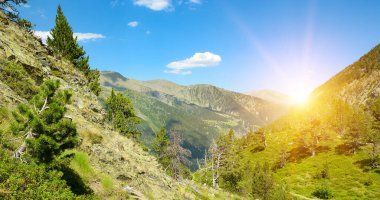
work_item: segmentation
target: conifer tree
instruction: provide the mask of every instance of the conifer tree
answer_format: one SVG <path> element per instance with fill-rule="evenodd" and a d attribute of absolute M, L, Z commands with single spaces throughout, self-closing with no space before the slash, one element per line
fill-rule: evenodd
<path fill-rule="evenodd" d="M 54 53 L 65 58 L 66 58 L 71 61 L 74 62 L 75 60 L 78 56 L 78 46 L 76 40 L 77 39 L 73 37 L 73 33 L 72 29 L 63 13 L 60 5 L 59 4 L 57 11 L 57 13 L 55 21 L 55 26 L 51 31 L 51 38 L 50 35 L 47 39 L 47 43 L 49 47 L 51 47 Z"/>
<path fill-rule="evenodd" d="M 59 4 L 55 21 L 55 27 L 51 31 L 51 37 L 47 37 L 47 42 L 48 46 L 52 48 L 53 52 L 57 55 L 67 59 L 77 68 L 82 71 L 88 80 L 88 85 L 93 92 L 98 96 L 101 90 L 99 80 L 100 74 L 98 70 L 94 70 L 90 68 L 89 63 L 89 56 L 87 56 L 85 51 L 82 46 L 77 43 L 77 39 L 74 35 L 72 29 L 63 13 L 60 5 Z"/>
<path fill-rule="evenodd" d="M 112 124 L 114 128 L 118 130 L 123 134 L 127 136 L 137 137 L 140 133 L 138 131 L 136 125 L 140 123 L 140 121 L 135 114 L 132 104 L 128 98 L 126 97 L 121 93 L 115 93 L 113 89 L 112 88 L 111 95 L 107 98 L 106 102 L 107 116 L 106 116 L 108 121 Z"/>
<path fill-rule="evenodd" d="M 162 127 L 156 134 L 155 139 L 153 143 L 153 151 L 157 154 L 158 158 L 158 161 L 166 168 L 170 163 L 170 158 L 168 158 L 167 154 L 168 148 L 170 145 L 170 141 L 168 137 L 164 128 Z"/>
<path fill-rule="evenodd" d="M 356 153 L 359 148 L 365 141 L 366 134 L 370 131 L 369 128 L 370 128 L 368 119 L 368 115 L 364 111 L 359 108 L 354 108 L 353 111 L 352 115 L 350 117 L 350 122 L 348 128 L 348 132 L 346 133 L 344 137 L 347 141 L 350 147 L 351 151 L 351 153 L 356 154 Z"/>
<path fill-rule="evenodd" d="M 25 140 L 21 146 L 14 152 L 14 157 L 26 162 L 23 158 L 23 155 L 27 152 L 32 159 L 39 163 L 49 163 L 52 161 L 66 149 L 74 147 L 77 143 L 77 134 L 75 125 L 71 120 L 64 117 L 66 110 L 65 106 L 69 101 L 72 94 L 68 91 L 57 91 L 59 85 L 59 81 L 53 81 L 49 80 L 42 85 L 38 94 L 33 97 L 28 104 L 22 104 L 18 106 L 17 112 L 13 113 L 16 122 L 11 125 L 12 129 L 14 133 L 24 135 Z"/>
<path fill-rule="evenodd" d="M 19 13 L 16 8 L 15 6 L 25 4 L 29 1 L 27 0 L 0 0 L 0 11 L 5 13 L 11 20 L 17 20 L 18 18 Z"/>

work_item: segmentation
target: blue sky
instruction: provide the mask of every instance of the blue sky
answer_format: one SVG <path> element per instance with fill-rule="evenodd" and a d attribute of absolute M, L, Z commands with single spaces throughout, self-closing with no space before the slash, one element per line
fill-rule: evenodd
<path fill-rule="evenodd" d="M 90 56 L 90 66 L 103 70 L 117 71 L 128 77 L 141 80 L 164 79 L 185 85 L 202 83 L 214 85 L 235 91 L 244 92 L 255 89 L 271 89 L 294 95 L 301 93 L 307 93 L 356 60 L 380 42 L 380 1 L 372 0 L 322 0 L 318 1 L 294 0 L 173 0 L 60 0 L 32 0 L 20 9 L 22 17 L 29 19 L 36 25 L 35 31 L 48 31 L 53 27 L 57 5 L 60 4 L 75 33 L 80 33 L 81 44 Z"/>

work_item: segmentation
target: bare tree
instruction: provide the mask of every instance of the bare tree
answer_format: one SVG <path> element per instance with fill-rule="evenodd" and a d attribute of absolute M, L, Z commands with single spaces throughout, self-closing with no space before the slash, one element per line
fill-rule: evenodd
<path fill-rule="evenodd" d="M 189 164 L 190 162 L 187 158 L 191 156 L 191 152 L 189 150 L 182 147 L 183 141 L 179 134 L 174 130 L 172 130 L 171 133 L 171 143 L 169 147 L 167 152 L 169 156 L 172 160 L 171 166 L 172 170 L 172 175 L 175 180 L 180 180 L 182 177 L 182 166 L 185 165 Z"/>
<path fill-rule="evenodd" d="M 220 166 L 223 153 L 218 144 L 217 144 L 214 139 L 213 142 L 211 146 L 210 147 L 209 151 L 211 155 L 211 164 L 212 182 L 212 187 L 213 187 L 217 189 L 219 188 L 220 176 Z"/>

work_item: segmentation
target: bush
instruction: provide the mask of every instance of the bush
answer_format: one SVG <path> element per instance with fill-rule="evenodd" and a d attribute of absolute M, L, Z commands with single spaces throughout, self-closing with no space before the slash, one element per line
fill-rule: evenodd
<path fill-rule="evenodd" d="M 324 164 L 321 170 L 319 171 L 318 172 L 315 177 L 317 179 L 329 179 L 329 168 L 327 164 Z"/>
<path fill-rule="evenodd" d="M 85 74 L 88 80 L 88 85 L 92 92 L 97 96 L 99 95 L 101 91 L 101 87 L 99 81 L 100 76 L 100 72 L 98 70 L 94 69 L 95 70 L 89 69 L 91 70 L 87 70 L 87 72 Z"/>
<path fill-rule="evenodd" d="M 121 133 L 126 136 L 130 136 L 136 138 L 141 134 L 137 129 L 137 125 L 141 122 L 139 118 L 136 115 L 132 104 L 129 98 L 121 93 L 115 93 L 113 88 L 111 94 L 106 100 L 107 120 L 112 123 L 113 127 Z"/>
<path fill-rule="evenodd" d="M 316 197 L 320 198 L 321 199 L 331 199 L 333 197 L 332 192 L 329 188 L 327 184 L 325 183 L 323 184 L 317 188 L 316 189 L 312 194 L 313 195 Z"/>
<path fill-rule="evenodd" d="M 17 160 L 9 158 L 9 156 L 2 154 L 0 158 L 4 158 L 0 162 L 0 199 L 75 199 L 75 195 L 71 192 L 65 181 L 61 180 L 62 173 L 57 171 L 47 171 L 44 167 L 33 164 L 26 164 L 22 163 Z"/>

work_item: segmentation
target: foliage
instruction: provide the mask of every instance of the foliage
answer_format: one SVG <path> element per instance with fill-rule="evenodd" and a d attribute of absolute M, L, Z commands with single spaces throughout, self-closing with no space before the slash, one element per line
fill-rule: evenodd
<path fill-rule="evenodd" d="M 73 37 L 73 33 L 72 29 L 63 13 L 60 5 L 59 4 L 57 11 L 57 13 L 55 21 L 55 27 L 51 30 L 51 34 L 52 35 L 47 38 L 47 43 L 49 47 L 51 47 L 54 53 L 67 59 L 73 62 L 78 56 L 80 50 L 77 48 L 79 48 L 77 44 L 76 38 Z"/>
<path fill-rule="evenodd" d="M 158 161 L 162 164 L 164 168 L 167 168 L 170 164 L 170 159 L 167 155 L 167 151 L 170 145 L 170 140 L 167 135 L 166 132 L 166 131 L 162 126 L 160 130 L 160 131 L 156 133 L 156 135 L 155 139 L 153 143 L 152 149 L 157 156 L 158 157 Z"/>
<path fill-rule="evenodd" d="M 59 4 L 55 21 L 55 27 L 51 31 L 51 38 L 50 35 L 47 39 L 48 46 L 52 48 L 53 52 L 57 55 L 67 59 L 73 63 L 76 68 L 83 72 L 86 77 L 88 81 L 88 85 L 93 92 L 97 95 L 99 95 L 101 89 L 99 83 L 99 71 L 90 69 L 89 62 L 89 56 L 87 56 L 82 46 L 77 43 L 77 38 L 74 38 L 72 29 L 63 13 L 60 5 Z"/>
<path fill-rule="evenodd" d="M 378 97 L 372 102 L 371 107 L 371 111 L 372 117 L 370 121 L 370 127 L 366 136 L 366 141 L 371 145 L 371 149 L 369 153 L 371 167 L 373 168 L 377 168 L 379 167 L 379 163 L 378 161 L 379 157 L 380 135 L 380 97 Z"/>
<path fill-rule="evenodd" d="M 89 82 L 88 85 L 91 90 L 94 94 L 98 96 L 99 95 L 101 91 L 101 87 L 99 82 L 100 76 L 100 72 L 98 70 L 94 69 L 90 69 L 86 70 L 85 74 Z"/>
<path fill-rule="evenodd" d="M 326 183 L 323 183 L 323 184 L 316 188 L 316 189 L 313 193 L 313 195 L 321 199 L 331 199 L 333 196 L 332 192 Z"/>
<path fill-rule="evenodd" d="M 242 149 L 242 145 L 238 143 L 234 132 L 231 128 L 226 134 L 222 134 L 214 140 L 205 156 L 203 162 L 203 166 L 200 166 L 200 170 L 195 174 L 195 179 L 199 182 L 209 185 L 217 189 L 221 187 L 230 191 L 237 192 L 239 183 L 243 177 L 243 174 L 241 170 L 242 164 L 240 161 L 240 157 L 239 153 Z"/>
<path fill-rule="evenodd" d="M 70 191 L 70 189 L 62 179 L 62 173 L 54 170 L 47 171 L 44 167 L 39 165 L 33 164 L 24 164 L 14 159 L 10 159 L 7 155 L 0 153 L 0 198 L 3 199 L 68 199 L 74 199 L 75 195 Z"/>
<path fill-rule="evenodd" d="M 66 111 L 65 105 L 69 102 L 71 95 L 70 91 L 57 91 L 59 85 L 59 81 L 54 81 L 50 80 L 41 85 L 39 93 L 30 100 L 28 104 L 22 104 L 18 106 L 17 111 L 13 113 L 16 122 L 12 124 L 13 130 L 19 135 L 26 135 L 26 141 L 15 153 L 15 157 L 20 158 L 26 149 L 30 156 L 39 163 L 49 163 L 54 160 L 56 156 L 60 155 L 65 149 L 72 148 L 77 144 L 77 134 L 75 124 L 69 119 L 63 118 Z"/>
<path fill-rule="evenodd" d="M 360 146 L 362 145 L 365 139 L 365 135 L 368 133 L 369 129 L 368 118 L 369 116 L 362 110 L 358 108 L 354 108 L 356 109 L 353 109 L 353 113 L 350 119 L 350 123 L 348 126 L 348 132 L 344 135 L 351 149 L 351 153 L 355 154 Z"/>
<path fill-rule="evenodd" d="M 17 21 L 16 21 L 19 26 L 29 32 L 33 32 L 32 31 L 35 26 L 36 25 L 33 25 L 29 20 L 22 18 L 24 19 L 18 18 Z"/>
<path fill-rule="evenodd" d="M 4 0 L 0 1 L 0 11 L 5 13 L 11 20 L 15 20 L 15 22 L 18 18 L 19 13 L 15 7 L 16 6 L 25 4 L 29 1 L 27 0 Z"/>
<path fill-rule="evenodd" d="M 121 93 L 116 93 L 112 90 L 111 94 L 106 101 L 107 119 L 110 121 L 114 128 L 118 130 L 123 134 L 127 136 L 138 137 L 140 133 L 139 132 L 136 127 L 136 125 L 140 123 L 140 121 L 136 116 L 132 105 L 129 99 Z"/>
<path fill-rule="evenodd" d="M 37 89 L 35 81 L 31 78 L 29 74 L 24 68 L 24 67 L 17 63 L 9 61 L 5 61 L 7 62 L 0 62 L 0 79 L 5 83 L 14 91 L 19 95 L 24 98 L 28 99 L 30 98 L 37 93 Z"/>
<path fill-rule="evenodd" d="M 245 173 L 245 177 L 246 177 L 245 181 L 241 182 L 240 185 L 247 194 L 253 198 L 257 198 L 265 200 L 270 199 L 270 194 L 273 190 L 275 185 L 274 178 L 268 163 L 266 161 L 264 164 L 256 163 L 255 167 L 252 169 L 248 168 Z"/>

